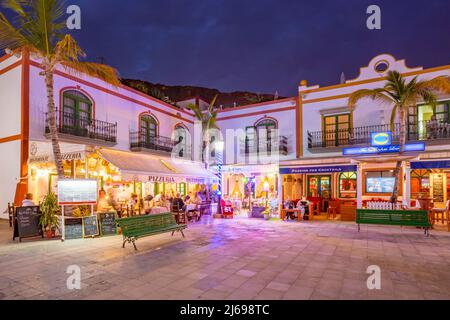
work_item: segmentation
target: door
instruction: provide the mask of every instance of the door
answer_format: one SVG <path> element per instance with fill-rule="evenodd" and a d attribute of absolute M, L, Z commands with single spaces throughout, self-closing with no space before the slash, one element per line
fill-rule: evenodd
<path fill-rule="evenodd" d="M 343 114 L 339 115 L 325 116 L 324 119 L 323 130 L 324 128 L 323 137 L 323 142 L 325 147 L 345 145 L 349 144 L 349 138 L 351 127 L 350 118 L 350 114 Z"/>
<path fill-rule="evenodd" d="M 319 197 L 329 199 L 331 196 L 331 176 L 309 176 L 308 179 L 308 196 L 313 197 Z"/>

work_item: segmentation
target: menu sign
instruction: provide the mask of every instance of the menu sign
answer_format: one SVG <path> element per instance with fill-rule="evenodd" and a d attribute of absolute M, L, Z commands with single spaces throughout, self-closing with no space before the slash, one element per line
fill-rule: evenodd
<path fill-rule="evenodd" d="M 114 212 L 110 212 L 106 213 L 99 213 L 100 228 L 101 234 L 102 236 L 109 235 L 116 235 L 117 233 L 117 228 L 115 219 L 116 215 Z"/>
<path fill-rule="evenodd" d="M 95 204 L 97 201 L 97 180 L 76 180 L 62 180 L 58 181 L 58 200 L 60 205 L 81 204 Z"/>
<path fill-rule="evenodd" d="M 83 231 L 84 237 L 93 237 L 98 235 L 99 234 L 99 230 L 98 225 L 97 216 L 94 215 L 94 216 L 83 217 Z"/>
<path fill-rule="evenodd" d="M 65 239 L 79 239 L 83 238 L 83 219 L 81 218 L 66 218 L 64 224 L 65 222 Z"/>
<path fill-rule="evenodd" d="M 17 237 L 19 237 L 19 242 L 23 238 L 39 236 L 43 236 L 42 229 L 39 225 L 40 215 L 39 208 L 37 205 L 32 207 L 20 207 L 16 208 L 13 241 Z"/>
<path fill-rule="evenodd" d="M 436 174 L 434 175 L 433 176 L 433 197 L 434 203 L 443 203 L 444 201 L 444 190 L 443 175 L 441 174 Z"/>

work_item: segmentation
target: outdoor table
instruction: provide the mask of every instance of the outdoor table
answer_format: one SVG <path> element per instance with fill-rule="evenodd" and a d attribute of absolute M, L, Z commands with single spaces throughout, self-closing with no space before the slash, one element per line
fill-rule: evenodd
<path fill-rule="evenodd" d="M 297 215 L 297 220 L 300 221 L 302 220 L 301 209 L 294 208 L 296 209 L 282 209 L 281 214 L 281 219 L 284 220 L 285 220 L 286 216 L 286 213 L 296 213 Z"/>
<path fill-rule="evenodd" d="M 151 207 L 150 214 L 154 214 L 165 213 L 169 211 L 166 207 L 153 207 L 152 209 Z"/>
<path fill-rule="evenodd" d="M 187 212 L 196 210 L 197 206 L 196 204 L 187 204 L 186 207 L 185 212 Z"/>

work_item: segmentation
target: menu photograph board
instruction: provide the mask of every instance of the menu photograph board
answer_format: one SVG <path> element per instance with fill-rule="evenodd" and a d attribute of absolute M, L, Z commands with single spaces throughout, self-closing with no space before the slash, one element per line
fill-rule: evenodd
<path fill-rule="evenodd" d="M 62 180 L 58 181 L 58 201 L 60 205 L 81 204 L 96 204 L 97 200 L 97 180 L 84 180 L 77 179 L 73 180 Z"/>

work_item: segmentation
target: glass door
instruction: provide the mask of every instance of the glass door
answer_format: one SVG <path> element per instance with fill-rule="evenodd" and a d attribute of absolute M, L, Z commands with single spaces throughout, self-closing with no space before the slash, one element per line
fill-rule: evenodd
<path fill-rule="evenodd" d="M 308 180 L 308 196 L 313 197 L 319 197 L 328 199 L 331 195 L 331 176 L 309 176 L 307 182 Z"/>

